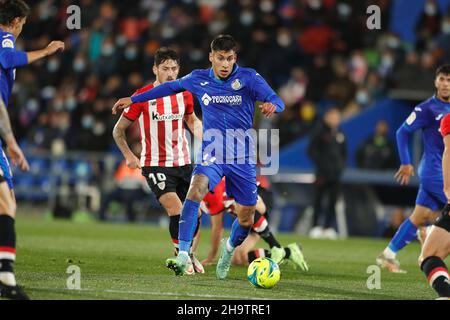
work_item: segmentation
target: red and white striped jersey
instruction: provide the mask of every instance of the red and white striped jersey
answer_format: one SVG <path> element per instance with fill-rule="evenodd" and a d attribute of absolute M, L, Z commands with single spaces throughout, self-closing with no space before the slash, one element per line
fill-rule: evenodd
<path fill-rule="evenodd" d="M 141 166 L 177 167 L 186 165 L 191 163 L 189 146 L 186 136 L 186 132 L 184 122 L 186 116 L 194 112 L 193 95 L 189 92 L 185 91 L 178 94 L 152 100 L 146 102 L 133 104 L 124 110 L 123 116 L 132 121 L 139 119 L 139 123 L 141 134 L 142 151 L 141 156 Z M 138 94 L 151 89 L 155 86 L 151 84 L 136 91 L 134 94 Z"/>

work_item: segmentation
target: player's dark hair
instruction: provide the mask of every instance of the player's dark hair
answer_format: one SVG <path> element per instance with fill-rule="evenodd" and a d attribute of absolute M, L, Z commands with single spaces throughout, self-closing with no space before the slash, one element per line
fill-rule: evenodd
<path fill-rule="evenodd" d="M 6 26 L 11 24 L 15 18 L 23 18 L 28 16 L 30 12 L 29 6 L 22 0 L 0 0 L 0 24 Z"/>
<path fill-rule="evenodd" d="M 161 47 L 156 51 L 154 61 L 155 66 L 159 66 L 162 62 L 163 63 L 167 60 L 172 60 L 176 61 L 179 66 L 180 64 L 180 58 L 177 52 L 173 49 L 169 47 Z"/>
<path fill-rule="evenodd" d="M 220 35 L 216 37 L 215 37 L 211 43 L 211 50 L 214 51 L 223 51 L 227 52 L 232 50 L 236 52 L 237 50 L 237 44 L 234 38 L 230 35 Z"/>
<path fill-rule="evenodd" d="M 442 65 L 437 68 L 436 73 L 436 77 L 440 75 L 438 74 L 449 75 L 450 75 L 450 64 L 444 64 L 446 65 Z"/>

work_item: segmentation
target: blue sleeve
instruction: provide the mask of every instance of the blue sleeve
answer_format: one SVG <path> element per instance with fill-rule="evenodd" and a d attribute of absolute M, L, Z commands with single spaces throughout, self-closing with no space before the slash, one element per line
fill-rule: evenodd
<path fill-rule="evenodd" d="M 182 85 L 180 80 L 175 80 L 173 81 L 167 82 L 142 93 L 132 96 L 131 99 L 133 103 L 138 103 L 156 99 L 172 95 L 181 92 L 185 91 Z"/>
<path fill-rule="evenodd" d="M 282 100 L 267 83 L 262 76 L 255 72 L 252 81 L 252 89 L 254 97 L 257 101 L 268 102 L 273 103 L 276 107 L 276 112 L 278 113 L 284 111 L 285 105 Z"/>
<path fill-rule="evenodd" d="M 0 48 L 0 63 L 4 69 L 10 69 L 27 65 L 28 61 L 28 58 L 26 52 L 20 51 L 16 51 L 15 49 L 9 48 Z"/>
<path fill-rule="evenodd" d="M 411 164 L 411 161 L 409 151 L 409 140 L 411 133 L 412 132 L 407 129 L 406 129 L 405 125 L 403 125 L 397 130 L 396 134 L 397 146 L 400 160 L 402 165 L 407 165 Z"/>

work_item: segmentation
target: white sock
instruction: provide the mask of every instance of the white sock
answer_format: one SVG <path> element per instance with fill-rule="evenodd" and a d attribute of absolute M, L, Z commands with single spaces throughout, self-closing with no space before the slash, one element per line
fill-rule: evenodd
<path fill-rule="evenodd" d="M 393 251 L 388 247 L 387 246 L 383 252 L 385 256 L 389 259 L 395 259 L 396 257 L 396 253 Z"/>
<path fill-rule="evenodd" d="M 0 281 L 4 284 L 10 286 L 16 286 L 16 280 L 14 274 L 10 272 L 0 272 Z"/>
<path fill-rule="evenodd" d="M 189 253 L 185 251 L 179 251 L 179 254 L 177 255 L 182 255 L 183 254 L 187 256 L 189 256 Z"/>
<path fill-rule="evenodd" d="M 230 243 L 230 238 L 228 238 L 228 240 L 226 242 L 226 248 L 228 252 L 232 252 L 234 249 L 233 245 Z"/>

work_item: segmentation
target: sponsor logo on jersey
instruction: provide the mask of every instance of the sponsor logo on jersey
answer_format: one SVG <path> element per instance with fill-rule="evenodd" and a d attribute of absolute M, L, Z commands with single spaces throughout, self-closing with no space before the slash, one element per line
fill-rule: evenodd
<path fill-rule="evenodd" d="M 242 84 L 240 80 L 239 79 L 235 79 L 232 83 L 231 85 L 232 89 L 237 90 L 238 90 L 242 88 Z"/>
<path fill-rule="evenodd" d="M 209 104 L 212 100 L 212 99 L 209 95 L 205 93 L 202 97 L 201 99 L 205 106 L 208 106 Z"/>
<path fill-rule="evenodd" d="M 435 119 L 435 120 L 440 121 L 444 115 L 443 114 L 439 114 Z"/>
<path fill-rule="evenodd" d="M 409 126 L 410 125 L 415 121 L 417 117 L 415 112 L 412 112 L 408 118 L 407 118 L 406 122 Z"/>
<path fill-rule="evenodd" d="M 182 114 L 171 114 L 161 115 L 156 112 L 152 112 L 152 120 L 155 121 L 170 121 L 183 119 L 184 115 Z"/>
<path fill-rule="evenodd" d="M 214 96 L 210 97 L 209 95 L 205 94 L 202 96 L 202 100 L 205 106 L 207 106 L 212 102 L 216 104 L 222 104 L 237 105 L 241 105 L 243 100 L 241 95 L 227 96 Z"/>
<path fill-rule="evenodd" d="M 205 86 L 210 83 L 208 82 L 201 82 L 200 84 L 201 86 Z"/>

